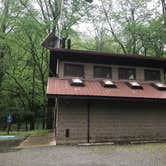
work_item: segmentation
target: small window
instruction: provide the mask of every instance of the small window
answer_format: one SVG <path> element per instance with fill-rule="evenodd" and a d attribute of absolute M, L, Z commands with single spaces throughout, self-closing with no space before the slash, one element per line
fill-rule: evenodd
<path fill-rule="evenodd" d="M 73 64 L 64 64 L 64 76 L 77 77 L 84 77 L 84 66 L 83 65 Z"/>
<path fill-rule="evenodd" d="M 145 81 L 160 81 L 161 79 L 161 75 L 159 70 L 144 70 L 144 75 Z"/>
<path fill-rule="evenodd" d="M 66 129 L 65 132 L 65 137 L 68 138 L 69 138 L 70 134 L 70 130 L 68 129 Z"/>
<path fill-rule="evenodd" d="M 119 79 L 128 80 L 135 80 L 136 78 L 136 70 L 131 68 L 119 68 Z"/>
<path fill-rule="evenodd" d="M 94 78 L 112 78 L 112 71 L 111 67 L 96 66 L 94 66 Z"/>

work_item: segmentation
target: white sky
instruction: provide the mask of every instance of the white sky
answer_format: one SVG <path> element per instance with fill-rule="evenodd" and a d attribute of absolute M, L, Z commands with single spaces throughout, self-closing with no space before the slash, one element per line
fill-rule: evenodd
<path fill-rule="evenodd" d="M 94 29 L 92 24 L 88 23 L 82 23 L 78 25 L 74 25 L 73 28 L 74 29 L 83 37 L 88 37 L 88 36 L 90 37 L 94 36 Z M 158 0 L 153 0 L 153 2 L 148 2 L 147 5 L 148 9 L 152 9 L 156 7 L 156 3 L 160 1 Z M 118 4 L 116 0 L 112 0 L 113 4 L 113 8 L 116 8 L 114 9 L 118 8 Z M 93 5 L 100 5 L 100 0 L 94 0 L 92 4 Z M 161 8 L 157 9 L 155 10 L 157 11 L 161 11 Z M 86 33 L 86 36 L 85 35 Z"/>

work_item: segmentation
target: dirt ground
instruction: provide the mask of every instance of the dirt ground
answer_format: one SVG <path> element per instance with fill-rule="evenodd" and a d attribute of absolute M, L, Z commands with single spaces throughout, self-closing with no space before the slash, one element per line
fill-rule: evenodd
<path fill-rule="evenodd" d="M 0 166 L 166 166 L 166 143 L 161 144 L 157 143 L 156 144 L 134 145 L 124 145 L 90 146 L 63 146 L 41 147 L 35 147 L 31 148 L 19 149 L 11 151 L 0 151 Z"/>

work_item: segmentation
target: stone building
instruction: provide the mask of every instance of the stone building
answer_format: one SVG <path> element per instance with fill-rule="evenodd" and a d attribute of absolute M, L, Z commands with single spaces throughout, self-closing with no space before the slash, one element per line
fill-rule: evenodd
<path fill-rule="evenodd" d="M 91 51 L 60 49 L 55 48 L 50 50 L 50 54 L 49 75 L 47 88 L 48 104 L 48 120 L 50 123 L 48 123 L 48 127 L 52 127 L 52 121 L 54 124 L 57 144 L 68 143 L 77 143 L 98 142 L 148 140 L 166 140 L 166 85 L 164 84 L 164 80 L 166 65 L 166 58 L 148 57 L 133 55 L 102 53 Z"/>

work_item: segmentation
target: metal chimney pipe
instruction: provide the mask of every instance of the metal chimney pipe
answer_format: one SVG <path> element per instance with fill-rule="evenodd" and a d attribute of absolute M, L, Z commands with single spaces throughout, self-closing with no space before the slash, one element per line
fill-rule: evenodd
<path fill-rule="evenodd" d="M 68 39 L 67 42 L 67 49 L 71 49 L 71 39 Z"/>

